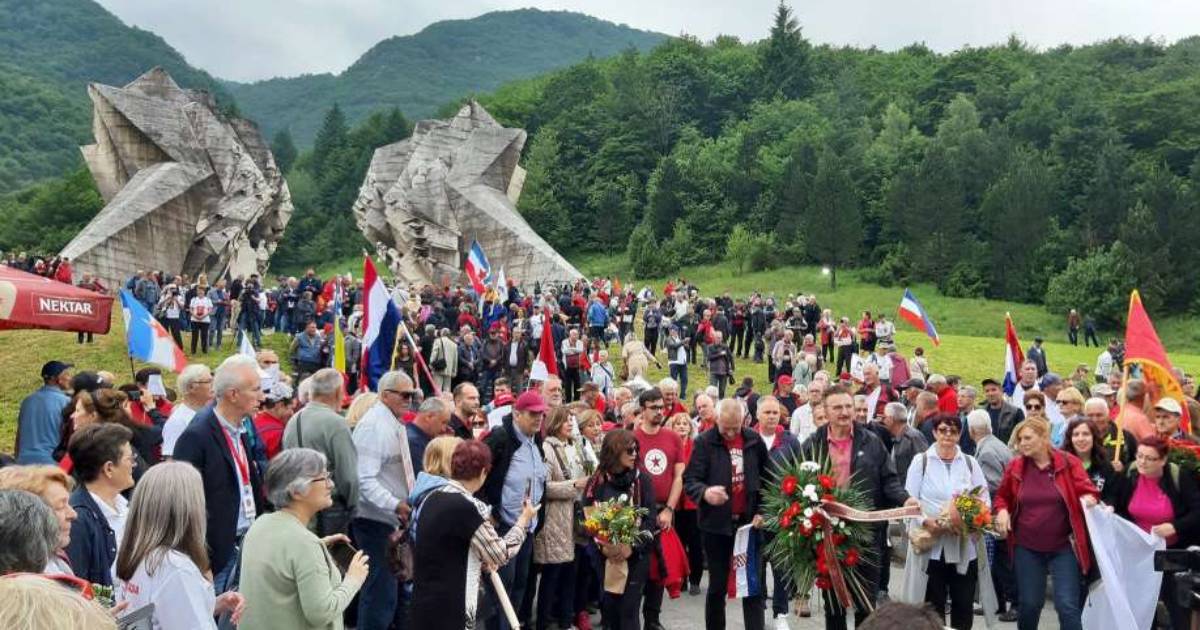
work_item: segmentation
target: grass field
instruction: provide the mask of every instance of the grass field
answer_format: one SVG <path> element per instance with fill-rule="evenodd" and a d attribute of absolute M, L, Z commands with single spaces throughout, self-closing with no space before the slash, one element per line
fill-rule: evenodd
<path fill-rule="evenodd" d="M 1050 368 L 1066 377 L 1080 362 L 1093 368 L 1099 349 L 1066 344 L 1065 316 L 1049 313 L 1039 305 L 943 297 L 931 285 L 919 284 L 910 287 L 934 320 L 941 335 L 942 345 L 934 348 L 927 337 L 898 321 L 897 346 L 908 357 L 916 346 L 924 347 L 932 369 L 940 373 L 961 375 L 969 384 L 1002 373 L 1004 312 L 1011 312 L 1023 345 L 1027 347 L 1036 335 L 1044 336 Z M 120 382 L 130 378 L 129 361 L 125 353 L 123 325 L 117 312 L 110 335 L 96 337 L 94 345 L 76 345 L 75 334 L 37 331 L 0 331 L 0 365 L 8 366 L 10 375 L 0 383 L 0 451 L 11 451 L 19 400 L 39 386 L 38 370 L 45 361 L 57 359 L 73 362 L 81 369 L 102 369 L 114 372 Z M 734 297 L 756 290 L 774 293 L 779 299 L 798 292 L 815 294 L 821 305 L 856 319 L 860 311 L 884 312 L 894 316 L 904 287 L 885 288 L 862 282 L 852 271 L 839 274 L 839 290 L 830 292 L 828 279 L 815 267 L 791 267 L 737 276 L 721 264 L 688 268 L 679 274 L 698 285 L 706 296 L 729 290 Z M 1193 318 L 1154 318 L 1173 363 L 1189 372 L 1200 372 L 1200 333 Z M 574 262 L 587 275 L 616 275 L 628 284 L 630 275 L 624 268 L 622 256 L 584 256 Z M 361 259 L 355 258 L 322 265 L 317 270 L 320 277 L 351 271 L 356 278 L 361 276 Z M 766 382 L 766 365 L 738 363 L 736 377 L 752 376 L 759 387 Z M 224 350 L 199 359 L 213 367 L 234 351 L 228 338 Z M 264 345 L 285 354 L 286 336 L 264 335 Z M 697 365 L 690 370 L 691 389 L 708 382 Z M 666 279 L 635 280 L 636 287 L 647 283 L 660 294 Z M 650 376 L 656 380 L 667 373 L 651 366 Z M 619 368 L 619 348 L 612 347 L 614 365 Z M 1102 340 L 1118 331 L 1101 331 Z M 175 375 L 167 375 L 166 384 L 173 385 Z"/>

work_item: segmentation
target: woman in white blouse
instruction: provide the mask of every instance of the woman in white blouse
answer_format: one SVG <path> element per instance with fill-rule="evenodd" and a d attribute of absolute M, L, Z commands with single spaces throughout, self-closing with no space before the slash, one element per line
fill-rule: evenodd
<path fill-rule="evenodd" d="M 970 630 L 973 622 L 973 609 L 977 583 L 982 585 L 980 592 L 985 610 L 991 615 L 995 607 L 994 594 L 986 568 L 986 554 L 981 568 L 977 552 L 977 534 L 966 540 L 940 519 L 949 501 L 975 488 L 981 488 L 981 498 L 990 506 L 986 480 L 981 467 L 973 457 L 962 452 L 958 445 L 962 429 L 961 421 L 955 415 L 939 414 L 932 419 L 935 444 L 912 460 L 907 473 L 905 488 L 910 495 L 919 499 L 925 518 L 918 524 L 932 535 L 932 544 L 926 551 L 919 551 L 910 543 L 906 562 L 904 600 L 916 604 L 925 602 L 941 617 L 948 596 L 950 600 L 950 626 L 958 630 Z M 919 523 L 911 520 L 913 528 Z"/>
<path fill-rule="evenodd" d="M 125 532 L 117 558 L 116 569 L 118 602 L 128 602 L 130 612 L 154 603 L 153 622 L 156 630 L 216 629 L 215 616 L 230 613 L 233 624 L 240 622 L 244 601 L 240 593 L 228 592 L 216 597 L 213 588 L 205 540 L 206 516 L 202 481 L 199 472 L 189 464 L 180 462 L 165 462 L 150 468 L 138 483 L 129 508 Z"/>

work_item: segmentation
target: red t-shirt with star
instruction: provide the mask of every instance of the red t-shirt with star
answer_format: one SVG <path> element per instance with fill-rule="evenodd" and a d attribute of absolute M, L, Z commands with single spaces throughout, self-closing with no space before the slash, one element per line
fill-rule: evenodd
<path fill-rule="evenodd" d="M 644 432 L 639 425 L 634 432 L 638 445 L 641 471 L 651 477 L 656 502 L 665 504 L 669 498 L 672 485 L 674 481 L 676 464 L 685 463 L 682 440 L 677 433 L 665 427 L 661 427 L 658 432 L 652 435 Z"/>
<path fill-rule="evenodd" d="M 739 432 L 733 439 L 724 439 L 724 443 L 729 452 L 732 472 L 729 492 L 732 512 L 735 517 L 745 516 L 747 509 L 747 500 L 745 482 L 745 471 L 743 451 L 744 445 L 743 435 Z"/>

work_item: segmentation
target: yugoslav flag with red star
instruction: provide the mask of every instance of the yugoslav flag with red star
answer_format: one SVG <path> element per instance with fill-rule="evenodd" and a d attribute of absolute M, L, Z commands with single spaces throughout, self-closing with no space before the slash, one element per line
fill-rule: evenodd
<path fill-rule="evenodd" d="M 181 348 L 175 344 L 168 331 L 126 290 L 121 290 L 121 298 L 129 355 L 135 359 L 160 366 L 178 373 L 187 365 L 187 360 Z"/>

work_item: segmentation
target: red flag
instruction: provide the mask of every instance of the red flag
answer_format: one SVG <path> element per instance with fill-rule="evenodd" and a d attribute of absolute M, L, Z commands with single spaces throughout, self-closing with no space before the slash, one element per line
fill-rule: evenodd
<path fill-rule="evenodd" d="M 558 376 L 557 363 L 554 345 L 551 321 L 552 316 L 549 309 L 544 309 L 543 320 L 543 329 L 541 337 L 538 356 L 531 367 L 530 374 L 530 379 L 544 382 L 550 375 Z"/>
<path fill-rule="evenodd" d="M 1127 366 L 1135 364 L 1141 366 L 1143 379 L 1149 387 L 1151 402 L 1156 402 L 1164 396 L 1177 400 L 1182 408 L 1181 429 L 1184 433 L 1190 433 L 1190 420 L 1185 397 L 1180 384 L 1173 373 L 1170 361 L 1150 319 L 1144 308 L 1138 291 L 1134 290 L 1131 295 L 1127 319 L 1125 362 Z"/>

